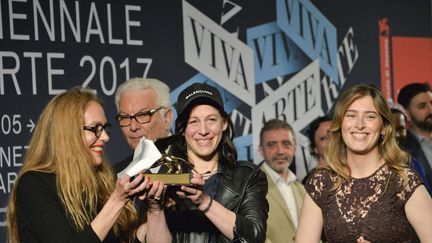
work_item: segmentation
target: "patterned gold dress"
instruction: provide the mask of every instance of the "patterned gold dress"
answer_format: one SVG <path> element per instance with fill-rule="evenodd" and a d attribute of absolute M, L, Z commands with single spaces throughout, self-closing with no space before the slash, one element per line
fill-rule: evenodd
<path fill-rule="evenodd" d="M 358 179 L 352 178 L 350 182 L 343 183 L 338 189 L 332 190 L 335 180 L 335 173 L 329 169 L 319 169 L 309 177 L 306 183 L 305 188 L 307 192 L 315 202 L 322 210 L 324 223 L 324 231 L 327 238 L 328 242 L 355 242 L 358 237 L 362 236 L 367 240 L 373 243 L 382 242 L 417 242 L 418 240 L 416 235 L 406 216 L 404 208 L 405 204 L 419 185 L 424 184 L 416 172 L 409 168 L 404 169 L 408 177 L 408 183 L 404 187 L 402 179 L 398 174 L 392 171 L 384 164 L 371 175 L 367 177 Z"/>

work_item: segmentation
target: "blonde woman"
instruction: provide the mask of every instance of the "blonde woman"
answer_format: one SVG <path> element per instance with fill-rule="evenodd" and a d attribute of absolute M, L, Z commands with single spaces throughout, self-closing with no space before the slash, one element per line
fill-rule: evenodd
<path fill-rule="evenodd" d="M 322 227 L 329 242 L 416 242 L 418 237 L 421 242 L 432 242 L 432 201 L 423 184 L 420 177 L 408 166 L 409 156 L 399 148 L 395 140 L 394 130 L 392 126 L 392 114 L 380 90 L 372 85 L 361 84 L 351 87 L 341 95 L 336 105 L 331 127 L 331 137 L 325 152 L 325 157 L 329 167 L 317 170 L 307 181 L 305 187 L 307 192 L 302 209 L 300 221 L 295 241 L 300 243 L 319 242 Z"/>
<path fill-rule="evenodd" d="M 116 181 L 111 168 L 104 159 L 104 146 L 109 140 L 108 134 L 110 126 L 106 119 L 102 105 L 99 99 L 88 91 L 81 88 L 73 88 L 51 99 L 43 111 L 31 139 L 24 163 L 10 197 L 7 214 L 8 238 L 10 243 L 25 242 L 132 242 L 136 241 L 137 219 L 137 214 L 128 196 L 140 192 L 149 187 L 149 179 L 145 178 L 144 183 L 138 184 L 143 178 L 142 173 L 130 183 L 128 177 L 122 178 Z"/>

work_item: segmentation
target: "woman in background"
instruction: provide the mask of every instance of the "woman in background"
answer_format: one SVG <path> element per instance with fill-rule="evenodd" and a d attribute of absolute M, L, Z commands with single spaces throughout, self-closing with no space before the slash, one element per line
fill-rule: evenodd
<path fill-rule="evenodd" d="M 303 179 L 301 184 L 305 184 L 309 176 L 314 173 L 317 168 L 321 168 L 327 166 L 327 162 L 325 161 L 324 152 L 326 147 L 329 140 L 330 126 L 331 122 L 331 118 L 326 116 L 322 116 L 313 120 L 310 124 L 307 131 L 307 135 L 310 142 L 310 154 L 313 156 L 317 163 L 315 168 L 311 169 Z"/>

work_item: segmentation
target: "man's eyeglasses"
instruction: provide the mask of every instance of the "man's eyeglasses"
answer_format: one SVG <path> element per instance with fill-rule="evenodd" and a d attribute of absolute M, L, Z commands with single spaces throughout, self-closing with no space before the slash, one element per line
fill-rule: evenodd
<path fill-rule="evenodd" d="M 122 115 L 120 114 L 116 116 L 116 119 L 120 127 L 125 127 L 130 125 L 133 118 L 134 119 L 139 123 L 142 124 L 149 123 L 151 120 L 152 115 L 161 109 L 163 109 L 166 107 L 160 107 L 156 109 L 154 109 L 149 111 L 139 112 L 134 115 L 131 116 L 127 115 Z"/>
<path fill-rule="evenodd" d="M 111 130 L 111 124 L 109 123 L 107 123 L 103 125 L 102 124 L 98 124 L 94 126 L 84 126 L 83 129 L 89 131 L 93 132 L 95 134 L 96 138 L 99 138 L 102 134 L 103 130 L 105 130 L 105 132 L 109 134 Z"/>

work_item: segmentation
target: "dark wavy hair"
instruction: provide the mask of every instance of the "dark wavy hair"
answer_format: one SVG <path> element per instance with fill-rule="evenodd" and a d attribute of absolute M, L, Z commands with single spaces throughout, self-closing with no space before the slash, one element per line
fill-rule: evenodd
<path fill-rule="evenodd" d="M 317 118 L 311 122 L 307 131 L 307 135 L 309 139 L 310 143 L 310 154 L 316 158 L 318 158 L 318 154 L 313 150 L 316 148 L 315 137 L 316 131 L 319 127 L 322 122 L 330 121 L 330 123 L 332 119 L 330 117 L 326 116 L 322 116 Z"/>

